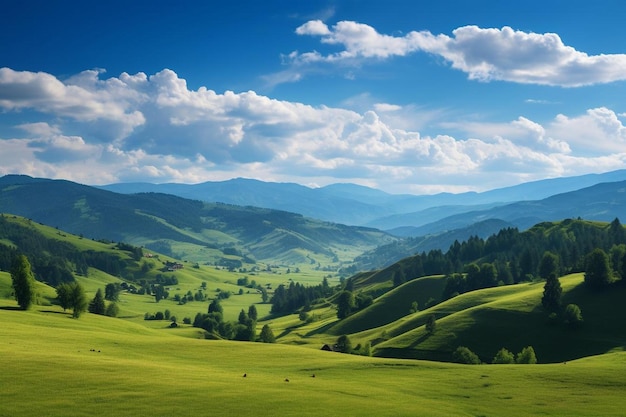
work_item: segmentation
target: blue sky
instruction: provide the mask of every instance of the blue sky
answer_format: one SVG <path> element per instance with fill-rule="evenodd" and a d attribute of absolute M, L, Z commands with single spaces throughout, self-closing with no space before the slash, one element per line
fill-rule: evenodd
<path fill-rule="evenodd" d="M 244 177 L 317 186 L 341 182 L 358 183 L 394 193 L 420 193 L 480 191 L 538 179 L 626 169 L 626 33 L 623 29 L 626 6 L 620 1 L 386 1 L 110 1 L 106 2 L 3 0 L 0 25 L 0 175 L 16 173 L 95 184 L 136 181 L 194 183 Z"/>

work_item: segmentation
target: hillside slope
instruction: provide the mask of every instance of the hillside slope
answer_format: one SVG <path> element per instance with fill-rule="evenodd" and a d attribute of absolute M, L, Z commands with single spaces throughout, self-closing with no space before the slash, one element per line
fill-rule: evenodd
<path fill-rule="evenodd" d="M 254 259 L 283 262 L 307 262 L 316 255 L 325 257 L 326 261 L 338 263 L 341 259 L 349 260 L 363 251 L 396 239 L 375 229 L 347 226 L 310 219 L 294 213 L 260 208 L 236 206 L 190 200 L 166 194 L 148 193 L 128 195 L 116 193 L 61 180 L 35 179 L 17 176 L 0 177 L 0 212 L 16 214 L 78 234 L 91 238 L 121 241 L 154 248 L 163 252 L 173 247 L 171 254 L 190 250 L 176 250 L 175 246 L 192 245 L 199 249 L 210 248 L 222 251 L 227 248 L 236 249 L 237 253 Z M 217 259 L 190 259 L 196 261 L 214 261 Z"/>
<path fill-rule="evenodd" d="M 460 295 L 431 308 L 389 325 L 385 329 L 389 339 L 376 346 L 376 354 L 383 356 L 438 360 L 451 360 L 453 351 L 459 346 L 466 346 L 479 355 L 482 361 L 489 362 L 502 347 L 516 353 L 526 346 L 533 346 L 539 361 L 543 363 L 568 361 L 578 358 L 606 353 L 614 349 L 623 349 L 626 344 L 626 334 L 618 323 L 626 319 L 626 308 L 622 301 L 626 295 L 626 286 L 620 285 L 610 291 L 599 293 L 590 291 L 583 286 L 583 274 L 574 274 L 561 278 L 564 305 L 577 304 L 582 310 L 584 322 L 580 328 L 571 328 L 558 319 L 551 320 L 541 306 L 543 283 L 530 283 L 480 290 Z M 425 319 L 429 315 L 436 316 L 437 330 L 433 335 L 428 335 L 424 327 Z"/>

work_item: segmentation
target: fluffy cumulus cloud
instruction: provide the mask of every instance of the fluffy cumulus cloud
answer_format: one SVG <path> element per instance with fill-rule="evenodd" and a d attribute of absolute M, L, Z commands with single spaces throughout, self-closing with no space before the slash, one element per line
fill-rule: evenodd
<path fill-rule="evenodd" d="M 626 54 L 589 55 L 563 43 L 560 37 L 553 33 L 538 34 L 515 30 L 509 27 L 497 28 L 482 28 L 475 26 L 466 26 L 455 29 L 450 36 L 443 34 L 433 34 L 428 31 L 412 31 L 402 37 L 382 34 L 369 25 L 351 21 L 341 21 L 331 27 L 318 20 L 312 20 L 295 29 L 298 35 L 319 36 L 323 44 L 341 46 L 340 51 L 324 55 L 318 51 L 300 53 L 293 52 L 287 56 L 291 63 L 298 66 L 323 62 L 328 63 L 360 63 L 368 59 L 385 59 L 396 56 L 403 56 L 417 52 L 429 53 L 443 58 L 454 68 L 467 73 L 470 79 L 483 81 L 498 80 L 520 83 L 572 87 L 626 80 Z"/>
<path fill-rule="evenodd" d="M 142 73 L 105 78 L 102 71 L 86 71 L 64 80 L 47 73 L 20 72 L 5 68 L 0 71 L 0 119 L 4 137 L 0 137 L 0 174 L 24 173 L 36 176 L 63 178 L 94 184 L 122 181 L 183 182 L 190 183 L 243 176 L 272 181 L 290 181 L 320 184 L 351 181 L 395 192 L 431 192 L 447 190 L 487 189 L 536 178 L 623 168 L 626 163 L 626 130 L 619 115 L 607 108 L 592 109 L 581 115 L 556 115 L 552 121 L 542 125 L 524 117 L 498 124 L 460 123 L 439 126 L 463 133 L 456 138 L 445 132 L 428 137 L 398 121 L 406 108 L 389 103 L 372 103 L 368 110 L 357 111 L 278 100 L 251 91 L 219 93 L 203 87 L 193 91 L 175 72 L 166 69 L 150 76 Z M 395 53 L 403 46 L 387 45 L 384 37 L 377 48 L 377 54 Z M 324 34 L 326 29 L 318 23 L 310 23 L 301 32 Z M 19 114 L 18 121 L 10 126 L 11 116 Z M 363 29 L 362 38 L 376 36 Z"/>

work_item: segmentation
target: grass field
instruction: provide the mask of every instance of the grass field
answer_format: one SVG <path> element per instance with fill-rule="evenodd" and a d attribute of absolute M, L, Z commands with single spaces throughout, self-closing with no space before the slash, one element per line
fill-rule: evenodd
<path fill-rule="evenodd" d="M 490 365 L 468 366 L 421 361 L 374 358 L 346 355 L 286 345 L 200 340 L 178 336 L 187 329 L 156 330 L 123 320 L 87 314 L 75 321 L 53 307 L 42 307 L 26 312 L 13 309 L 9 300 L 3 300 L 1 306 L 2 336 L 0 340 L 0 417 L 62 417 L 108 415 L 136 417 L 147 416 L 308 416 L 331 415 L 362 416 L 522 416 L 535 415 L 600 416 L 623 415 L 626 405 L 623 393 L 626 383 L 626 352 L 613 353 L 562 364 L 544 365 Z"/>

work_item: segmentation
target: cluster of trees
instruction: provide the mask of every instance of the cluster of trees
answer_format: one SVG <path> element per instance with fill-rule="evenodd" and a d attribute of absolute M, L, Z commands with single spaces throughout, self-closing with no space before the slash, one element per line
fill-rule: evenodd
<path fill-rule="evenodd" d="M 70 282 L 74 280 L 73 273 L 87 276 L 89 267 L 96 268 L 114 276 L 133 278 L 129 268 L 138 268 L 137 262 L 143 254 L 142 249 L 125 243 L 117 243 L 116 248 L 130 253 L 133 261 L 127 262 L 117 254 L 108 252 L 90 250 L 82 251 L 70 243 L 62 240 L 49 238 L 38 231 L 34 226 L 10 220 L 4 215 L 0 215 L 0 236 L 14 243 L 14 245 L 8 245 L 0 243 L 0 270 L 10 270 L 13 260 L 21 254 L 27 256 L 31 265 L 34 276 L 38 281 L 44 282 L 54 287 L 63 282 Z"/>
<path fill-rule="evenodd" d="M 533 346 L 528 346 L 524 348 L 516 355 L 504 348 L 500 349 L 494 357 L 491 363 L 494 364 L 537 364 L 537 358 Z M 481 364 L 482 362 L 478 356 L 468 348 L 464 346 L 459 346 L 453 353 L 453 361 L 462 364 Z"/>
<path fill-rule="evenodd" d="M 93 314 L 105 315 L 111 317 L 117 317 L 119 312 L 119 308 L 116 302 L 112 301 L 107 304 L 105 301 L 105 297 L 101 289 L 99 288 L 96 293 L 93 299 L 89 303 L 88 307 L 88 311 Z"/>
<path fill-rule="evenodd" d="M 448 273 L 443 296 L 443 300 L 471 290 L 515 283 L 520 280 L 545 279 L 547 283 L 547 295 L 543 299 L 544 307 L 554 310 L 560 307 L 557 302 L 560 292 L 557 277 L 566 273 L 586 271 L 584 280 L 590 288 L 602 288 L 622 277 L 626 277 L 626 233 L 617 218 L 609 226 L 604 229 L 582 221 L 564 221 L 571 226 L 567 234 L 562 227 L 551 233 L 546 233 L 547 224 L 536 226 L 531 234 L 517 234 L 511 229 L 506 229 L 488 239 L 484 246 L 480 244 L 481 240 L 477 238 L 472 239 L 473 253 L 483 255 L 482 259 L 496 259 L 492 262 L 484 262 L 479 265 L 473 262 L 465 265 L 462 272 Z M 530 246 L 523 250 L 524 245 L 514 243 L 523 236 L 525 241 L 530 236 L 534 236 L 536 243 L 531 255 Z M 488 247 L 501 250 L 507 247 L 516 247 L 520 245 L 521 255 L 518 259 L 509 251 L 499 252 L 487 251 Z M 539 255 L 538 250 L 542 247 L 556 249 L 556 251 L 546 250 Z M 556 241 L 554 235 L 560 237 Z M 503 243 L 509 241 L 508 246 Z"/>
<path fill-rule="evenodd" d="M 91 302 L 88 302 L 83 287 L 76 281 L 62 282 L 56 287 L 57 301 L 64 311 L 71 309 L 74 318 L 78 318 L 84 311 L 89 310 L 90 313 L 106 315 L 116 317 L 119 311 L 116 303 L 112 302 L 107 306 L 105 302 L 105 297 L 101 289 L 98 289 L 94 298 Z M 26 255 L 21 254 L 15 257 L 11 269 L 12 286 L 16 300 L 21 309 L 27 309 L 37 302 L 37 296 L 35 280 L 30 263 Z M 115 289 L 108 286 L 109 290 L 108 294 L 116 299 L 119 292 L 111 291 Z"/>
<path fill-rule="evenodd" d="M 626 245 L 626 232 L 618 219 L 603 227 L 591 222 L 569 219 L 557 223 L 547 222 L 539 224 L 524 232 L 519 232 L 517 228 L 505 228 L 485 240 L 475 236 L 462 243 L 455 241 L 446 253 L 436 250 L 412 256 L 388 268 L 389 276 L 397 286 L 408 280 L 427 275 L 438 274 L 446 274 L 458 281 L 458 277 L 455 273 L 469 273 L 471 277 L 464 283 L 451 283 L 447 292 L 448 296 L 456 292 L 460 293 L 472 289 L 501 284 L 508 284 L 537 278 L 542 255 L 546 252 L 551 252 L 560 258 L 561 274 L 584 271 L 586 264 L 586 255 L 597 248 L 611 254 L 611 259 L 618 257 L 622 252 L 620 248 Z M 622 275 L 626 275 L 623 270 L 624 261 L 613 267 Z"/>
<path fill-rule="evenodd" d="M 303 307 L 310 306 L 315 300 L 332 296 L 335 290 L 329 286 L 326 276 L 320 285 L 314 286 L 306 286 L 292 281 L 288 287 L 282 284 L 277 287 L 270 301 L 272 305 L 271 312 L 275 314 L 289 314 Z"/>
<path fill-rule="evenodd" d="M 207 314 L 197 313 L 193 321 L 193 326 L 204 329 L 211 337 L 216 337 L 230 340 L 249 341 L 257 341 L 256 328 L 256 324 L 258 317 L 257 308 L 253 305 L 249 306 L 248 311 L 242 309 L 239 315 L 237 322 L 232 322 L 224 321 L 223 316 L 223 309 L 218 299 L 214 299 L 209 305 Z M 263 342 L 268 343 L 275 343 L 275 338 L 269 326 L 265 325 L 262 329 L 258 339 Z"/>
<path fill-rule="evenodd" d="M 337 311 L 337 316 L 339 319 L 343 319 L 356 312 L 367 307 L 373 303 L 373 298 L 369 295 L 360 292 L 355 294 L 349 290 L 345 289 L 340 292 L 336 299 Z"/>

